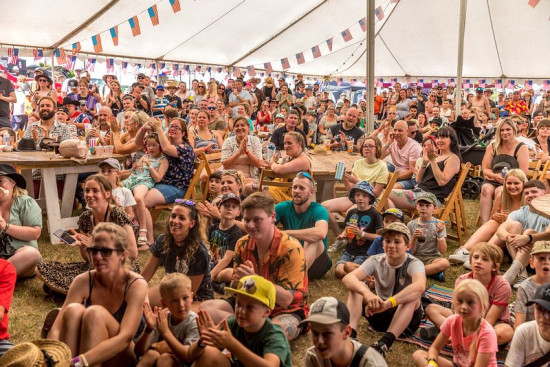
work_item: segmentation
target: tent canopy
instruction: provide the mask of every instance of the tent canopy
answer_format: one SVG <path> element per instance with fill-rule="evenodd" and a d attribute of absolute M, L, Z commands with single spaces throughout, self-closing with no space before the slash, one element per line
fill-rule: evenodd
<path fill-rule="evenodd" d="M 52 49 L 58 46 L 70 51 L 73 43 L 81 42 L 81 53 L 94 54 L 91 36 L 100 35 L 103 50 L 99 55 L 120 57 L 129 60 L 144 59 L 205 65 L 264 69 L 264 63 L 271 63 L 274 71 L 283 71 L 281 59 L 288 58 L 290 64 L 289 73 L 364 78 L 366 72 L 365 35 L 358 22 L 366 13 L 366 0 L 180 0 L 181 11 L 174 13 L 169 0 L 58 0 L 52 3 L 39 0 L 29 0 L 15 3 L 3 1 L 0 5 L 0 28 L 8 31 L 0 33 L 0 44 Z M 550 74 L 550 20 L 550 1 L 543 1 L 533 8 L 524 0 L 469 0 L 466 19 L 463 76 L 468 77 L 548 78 Z M 385 15 L 375 23 L 375 75 L 381 77 L 453 77 L 457 71 L 459 0 L 404 0 L 394 3 L 390 0 L 376 0 L 376 7 L 380 7 Z M 141 35 L 133 37 L 128 19 L 138 16 Z M 147 9 L 157 4 L 159 24 L 153 27 Z M 109 30 L 118 24 L 118 46 L 114 46 Z M 352 39 L 345 43 L 341 33 L 348 28 Z M 313 58 L 312 47 L 318 46 L 321 54 L 319 58 Z M 304 63 L 298 65 L 296 54 L 304 54 Z M 332 52 L 328 47 L 326 41 L 333 37 Z"/>

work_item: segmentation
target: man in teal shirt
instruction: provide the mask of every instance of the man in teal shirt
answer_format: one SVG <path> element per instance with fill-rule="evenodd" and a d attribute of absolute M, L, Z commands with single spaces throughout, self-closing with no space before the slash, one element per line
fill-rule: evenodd
<path fill-rule="evenodd" d="M 308 278 L 311 280 L 319 279 L 332 268 L 332 261 L 328 255 L 327 250 L 327 245 L 328 223 L 329 218 L 327 210 L 323 206 L 318 203 L 311 201 L 315 191 L 315 183 L 309 173 L 305 172 L 299 172 L 293 181 L 292 191 L 293 200 L 282 202 L 276 205 L 275 209 L 276 213 L 276 221 L 282 225 L 285 232 L 299 240 L 304 248 L 306 259 L 306 265 L 308 269 Z"/>

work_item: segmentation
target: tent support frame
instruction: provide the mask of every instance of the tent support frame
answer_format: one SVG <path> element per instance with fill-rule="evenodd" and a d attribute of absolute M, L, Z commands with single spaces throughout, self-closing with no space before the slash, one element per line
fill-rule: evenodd
<path fill-rule="evenodd" d="M 459 30 L 458 35 L 458 48 L 457 71 L 457 86 L 455 98 L 455 106 L 456 116 L 460 116 L 462 105 L 462 90 L 463 68 L 464 41 L 465 27 L 467 4 L 467 0 L 460 0 Z"/>
<path fill-rule="evenodd" d="M 367 31 L 366 48 L 366 55 L 367 59 L 366 66 L 366 101 L 366 127 L 367 131 L 372 132 L 374 129 L 374 74 L 375 41 L 375 22 L 374 18 L 375 14 L 375 0 L 367 0 L 366 13 Z"/>

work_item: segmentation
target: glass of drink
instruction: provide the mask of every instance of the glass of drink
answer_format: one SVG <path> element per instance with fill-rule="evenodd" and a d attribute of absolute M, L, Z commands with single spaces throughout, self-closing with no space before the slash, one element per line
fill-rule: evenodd
<path fill-rule="evenodd" d="M 422 231 L 422 235 L 418 237 L 417 238 L 417 242 L 421 243 L 425 242 L 426 238 L 427 227 L 420 225 L 416 228 Z"/>
<path fill-rule="evenodd" d="M 346 232 L 348 240 L 349 241 L 351 242 L 355 236 L 355 233 L 352 232 L 350 228 L 350 227 L 347 226 L 346 228 Z"/>
<path fill-rule="evenodd" d="M 330 139 L 324 139 L 324 146 L 327 152 L 330 152 L 331 148 L 330 149 L 331 141 Z"/>
<path fill-rule="evenodd" d="M 348 141 L 350 140 L 346 141 L 347 151 L 347 152 L 351 154 L 352 152 L 353 154 L 354 149 L 353 145 L 353 141 Z"/>

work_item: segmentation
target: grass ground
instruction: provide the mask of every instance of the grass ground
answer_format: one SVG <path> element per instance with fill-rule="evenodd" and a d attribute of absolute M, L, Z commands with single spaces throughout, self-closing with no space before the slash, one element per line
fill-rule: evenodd
<path fill-rule="evenodd" d="M 10 334 L 14 343 L 31 340 L 39 338 L 40 331 L 45 315 L 51 308 L 58 307 L 62 304 L 62 299 L 46 295 L 42 289 L 42 283 L 35 278 L 18 283 L 16 289 L 10 312 Z M 347 297 L 347 293 L 340 281 L 335 279 L 333 271 L 331 271 L 322 279 L 309 283 L 310 303 L 323 296 L 331 295 L 345 301 Z M 76 249 L 63 245 L 51 245 L 47 239 L 45 229 L 39 241 L 39 247 L 44 259 L 63 261 L 75 261 L 79 259 L 79 255 Z M 388 366 L 411 366 L 411 355 L 417 347 L 404 343 L 396 342 L 387 356 Z M 291 343 L 292 351 L 293 365 L 303 367 L 305 352 L 311 344 L 309 335 L 303 335 Z M 467 223 L 471 233 L 475 226 L 475 221 L 478 215 L 479 205 L 478 201 L 466 200 L 465 203 Z M 359 340 L 364 343 L 371 344 L 379 338 L 378 334 L 368 331 L 366 322 L 362 320 L 358 332 Z M 446 281 L 444 285 L 453 287 L 456 277 L 464 272 L 464 268 L 460 266 L 452 266 L 446 273 Z M 163 229 L 166 216 L 162 216 L 155 227 L 155 233 L 160 233 Z M 458 244 L 449 239 L 447 256 L 453 253 Z M 148 256 L 148 253 L 140 253 L 139 257 L 140 265 L 144 265 Z M 153 281 L 160 279 L 163 273 L 159 272 Z M 329 237 L 329 244 L 333 240 L 332 232 Z M 429 278 L 428 287 L 435 281 Z M 335 254 L 332 259 L 336 261 L 339 254 Z"/>

